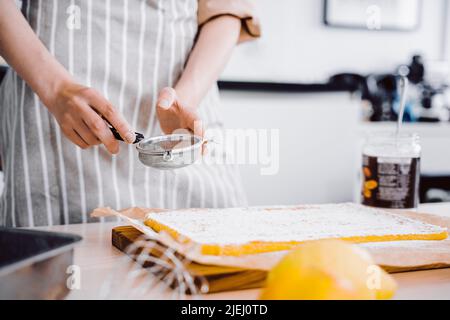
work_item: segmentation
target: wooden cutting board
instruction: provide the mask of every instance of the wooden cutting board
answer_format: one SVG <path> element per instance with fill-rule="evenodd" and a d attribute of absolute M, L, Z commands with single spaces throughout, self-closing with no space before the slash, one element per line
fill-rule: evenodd
<path fill-rule="evenodd" d="M 441 268 L 445 268 L 450 266 L 450 239 L 438 241 L 401 241 L 378 243 L 366 243 L 360 245 L 369 251 L 376 263 L 390 273 Z M 267 272 L 260 270 L 251 270 L 239 268 L 200 264 L 195 262 L 192 262 L 186 267 L 196 280 L 195 282 L 199 284 L 202 277 L 206 279 L 209 285 L 209 293 L 263 287 Z M 140 231 L 131 226 L 116 227 L 112 231 L 112 244 L 120 250 L 126 253 L 126 247 L 132 243 L 142 235 Z M 428 223 L 438 225 L 450 229 L 450 219 L 428 214 L 412 212 L 404 212 L 399 214 Z M 158 251 L 153 254 L 158 255 Z"/>
<path fill-rule="evenodd" d="M 194 283 L 199 287 L 202 282 L 201 278 L 204 278 L 208 284 L 208 293 L 222 292 L 225 291 L 259 288 L 263 286 L 267 273 L 266 271 L 256 270 L 247 270 L 240 268 L 217 266 L 199 264 L 195 262 L 190 262 L 186 267 L 194 279 Z M 143 235 L 140 231 L 131 226 L 120 226 L 112 229 L 112 244 L 117 248 L 123 252 L 127 252 L 127 247 Z M 151 255 L 158 257 L 162 254 L 159 250 L 155 250 Z M 144 267 L 150 267 L 150 264 L 144 264 Z"/>

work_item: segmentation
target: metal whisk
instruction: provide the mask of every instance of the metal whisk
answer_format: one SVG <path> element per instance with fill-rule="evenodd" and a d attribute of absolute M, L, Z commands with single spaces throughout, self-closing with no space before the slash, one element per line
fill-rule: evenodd
<path fill-rule="evenodd" d="M 172 299 L 200 299 L 200 295 L 208 292 L 208 285 L 206 279 L 200 276 L 192 276 L 187 267 L 192 262 L 180 254 L 143 234 L 134 242 L 128 246 L 122 259 L 103 283 L 100 294 L 103 299 L 149 299 L 162 296 Z M 116 287 L 120 288 L 121 296 L 117 298 L 114 294 Z M 122 280 L 117 276 L 121 274 L 126 274 Z"/>

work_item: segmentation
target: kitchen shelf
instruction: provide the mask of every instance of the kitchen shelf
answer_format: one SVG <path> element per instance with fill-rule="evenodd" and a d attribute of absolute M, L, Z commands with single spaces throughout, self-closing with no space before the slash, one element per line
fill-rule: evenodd
<path fill-rule="evenodd" d="M 293 83 L 271 82 L 256 82 L 234 81 L 225 81 L 223 80 L 218 82 L 219 89 L 224 90 L 253 91 L 274 92 L 287 93 L 291 92 L 304 93 L 312 93 L 335 92 L 354 92 L 356 88 L 342 84 L 330 83 Z"/>

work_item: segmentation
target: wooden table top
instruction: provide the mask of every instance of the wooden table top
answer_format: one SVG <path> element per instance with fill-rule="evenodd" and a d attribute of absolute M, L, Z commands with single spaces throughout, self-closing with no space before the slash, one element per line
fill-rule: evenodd
<path fill-rule="evenodd" d="M 65 225 L 40 228 L 46 230 L 72 233 L 82 235 L 83 241 L 75 248 L 75 265 L 80 266 L 80 288 L 71 290 L 67 299 L 98 299 L 103 297 L 102 289 L 113 274 L 114 279 L 119 279 L 126 274 L 125 269 L 118 267 L 126 259 L 123 254 L 111 245 L 111 230 L 114 226 L 123 225 L 118 222 Z M 400 273 L 392 275 L 400 286 L 394 299 L 450 299 L 450 268 L 444 269 Z M 259 294 L 259 289 L 255 289 L 203 295 L 202 299 L 256 299 Z M 450 217 L 450 203 L 436 204 L 423 205 L 419 208 L 420 212 L 431 213 Z M 172 297 L 173 291 L 165 289 L 166 290 L 153 290 L 134 297 L 145 299 L 167 299 Z M 109 298 L 128 298 L 130 291 L 122 285 L 114 286 L 113 293 Z"/>

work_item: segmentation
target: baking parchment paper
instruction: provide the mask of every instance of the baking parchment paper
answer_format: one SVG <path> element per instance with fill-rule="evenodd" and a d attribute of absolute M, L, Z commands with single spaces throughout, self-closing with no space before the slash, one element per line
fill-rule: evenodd
<path fill-rule="evenodd" d="M 201 254 L 199 246 L 188 244 L 183 244 L 175 240 L 166 233 L 157 233 L 143 223 L 146 213 L 166 211 L 162 209 L 140 208 L 136 207 L 118 211 L 108 208 L 99 208 L 94 210 L 90 216 L 97 217 L 116 216 L 127 222 L 152 239 L 172 248 L 185 256 L 190 260 L 200 264 L 269 271 L 288 251 L 284 251 L 238 256 L 214 256 Z M 389 272 L 398 272 L 450 267 L 450 238 L 443 240 L 433 240 L 419 241 L 413 240 L 399 241 L 377 242 L 358 244 L 370 253 L 376 264 L 381 266 Z M 404 211 L 397 211 L 393 213 L 450 229 L 450 218 L 430 214 Z"/>

